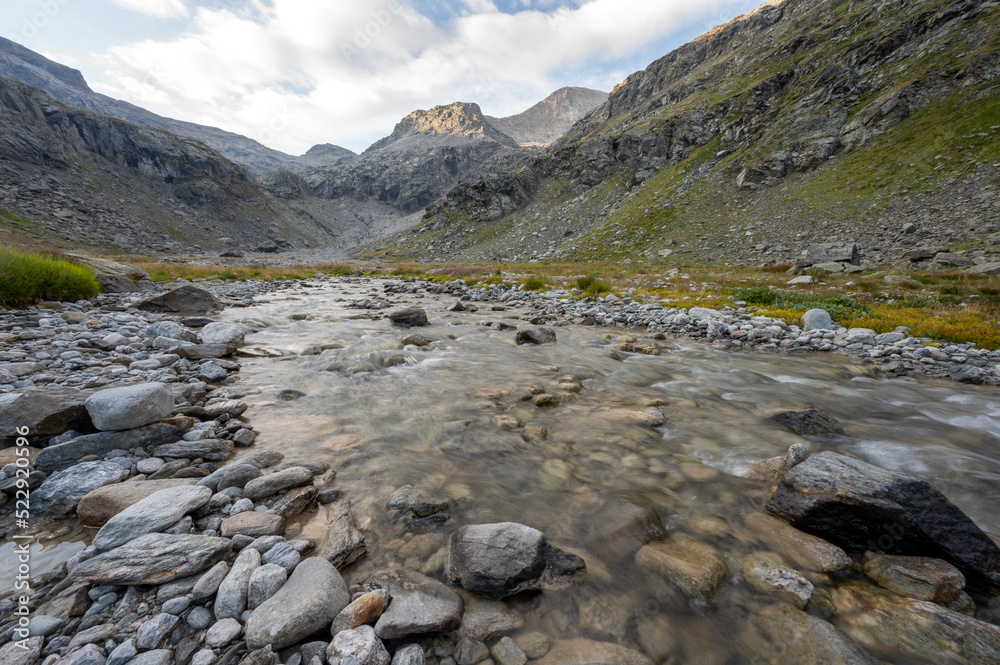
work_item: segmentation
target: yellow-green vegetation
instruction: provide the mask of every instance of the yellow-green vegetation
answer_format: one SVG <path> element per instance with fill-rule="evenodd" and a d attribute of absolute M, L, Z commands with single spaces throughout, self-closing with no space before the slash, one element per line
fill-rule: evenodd
<path fill-rule="evenodd" d="M 319 272 L 334 275 L 346 275 L 357 271 L 356 267 L 343 264 L 320 264 L 304 266 L 280 267 L 261 265 L 220 265 L 181 263 L 162 263 L 140 258 L 126 260 L 131 264 L 141 268 L 146 271 L 154 282 L 170 282 L 179 279 L 193 279 L 232 281 L 294 279 L 304 279 Z"/>
<path fill-rule="evenodd" d="M 93 272 L 89 269 L 60 259 L 56 256 L 4 248 L 0 250 L 0 305 L 7 307 L 22 307 L 41 300 L 64 301 L 75 301 L 96 296 L 100 289 Z"/>

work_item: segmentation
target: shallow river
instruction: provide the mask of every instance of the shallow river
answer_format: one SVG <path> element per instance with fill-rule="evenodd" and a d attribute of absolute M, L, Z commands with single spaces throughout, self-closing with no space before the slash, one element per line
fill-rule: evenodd
<path fill-rule="evenodd" d="M 648 653 L 657 663 L 749 663 L 744 628 L 769 600 L 737 579 L 744 554 L 768 548 L 744 526 L 745 516 L 759 511 L 769 495 L 763 483 L 746 477 L 752 464 L 784 453 L 792 443 L 805 443 L 811 451 L 835 450 L 930 480 L 989 533 L 1000 534 L 1000 394 L 997 390 L 936 381 L 872 379 L 865 368 L 842 356 L 817 354 L 798 356 L 725 352 L 695 341 L 667 340 L 662 356 L 628 354 L 625 360 L 613 358 L 612 343 L 632 331 L 582 326 L 557 327 L 558 344 L 516 347 L 513 332 L 482 325 L 520 314 L 517 310 L 497 311 L 480 302 L 478 312 L 447 313 L 448 296 L 391 296 L 427 309 L 432 325 L 408 332 L 368 318 L 373 312 L 346 308 L 347 301 L 376 295 L 381 283 L 336 283 L 273 294 L 256 307 L 226 310 L 226 320 L 256 320 L 269 326 L 248 338 L 248 346 L 281 350 L 287 357 L 245 359 L 233 391 L 246 394 L 259 448 L 281 451 L 288 458 L 329 461 L 368 543 L 368 556 L 343 572 L 350 583 L 392 565 L 439 574 L 440 548 L 456 525 L 504 521 L 521 522 L 545 532 L 553 544 L 585 557 L 589 570 L 579 583 L 511 601 L 525 619 L 525 628 L 557 637 L 582 637 L 619 642 Z M 686 600 L 654 574 L 635 565 L 634 507 L 650 515 L 646 528 L 684 531 L 722 551 L 732 579 L 708 602 Z M 455 503 L 445 524 L 408 534 L 386 516 L 387 497 L 406 484 L 429 498 L 447 498 Z M 803 440 L 766 417 L 773 408 L 806 406 L 825 408 L 844 424 L 847 435 Z M 321 538 L 323 523 L 315 509 L 299 519 L 302 535 Z M 60 560 L 90 536 L 75 528 L 80 537 L 60 538 Z M 415 331 L 433 341 L 429 347 L 402 347 L 398 340 Z M 556 396 L 559 405 L 540 407 L 522 398 L 541 391 Z M 576 375 L 583 387 L 578 393 L 570 391 L 565 375 Z M 826 576 L 812 577 L 819 588 L 837 583 Z M 888 653 L 886 662 L 914 662 Z M 299 355 L 325 344 L 321 355 Z"/>

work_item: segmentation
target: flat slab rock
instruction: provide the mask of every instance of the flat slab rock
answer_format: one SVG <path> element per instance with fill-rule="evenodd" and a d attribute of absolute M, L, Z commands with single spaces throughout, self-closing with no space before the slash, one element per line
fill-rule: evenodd
<path fill-rule="evenodd" d="M 98 584 L 143 585 L 156 585 L 199 574 L 227 556 L 232 551 L 232 542 L 227 539 L 193 535 L 147 534 L 111 551 L 101 554 L 78 565 L 73 574 L 78 579 Z"/>
<path fill-rule="evenodd" d="M 132 430 L 117 432 L 102 432 L 81 436 L 57 445 L 46 447 L 39 452 L 36 461 L 38 468 L 46 473 L 66 467 L 88 455 L 102 456 L 112 450 L 132 450 L 138 447 L 147 447 L 179 440 L 192 427 L 195 421 L 190 418 L 176 417 L 166 419 L 150 425 Z"/>
<path fill-rule="evenodd" d="M 30 389 L 15 395 L 0 407 L 0 438 L 17 437 L 16 428 L 28 427 L 32 436 L 47 436 L 58 435 L 69 430 L 81 432 L 92 432 L 94 427 L 84 405 L 85 400 L 92 393 L 74 388 L 57 386 L 47 386 L 43 389 Z"/>
<path fill-rule="evenodd" d="M 137 308 L 144 311 L 198 313 L 206 313 L 222 309 L 222 304 L 208 291 L 190 285 L 186 285 L 138 303 Z"/>
<path fill-rule="evenodd" d="M 164 480 L 148 480 L 114 484 L 99 488 L 89 493 L 82 498 L 77 507 L 77 517 L 84 525 L 92 527 L 102 527 L 114 516 L 145 498 L 162 490 L 167 489 L 194 485 L 197 479 L 166 479 Z"/>
<path fill-rule="evenodd" d="M 366 583 L 368 589 L 384 589 L 391 600 L 387 610 L 382 613 L 375 626 L 375 634 L 382 639 L 399 639 L 409 635 L 449 633 L 458 628 L 462 620 L 463 601 L 455 591 L 438 581 L 417 573 L 406 571 L 392 571 L 377 574 Z"/>
<path fill-rule="evenodd" d="M 866 551 L 875 547 L 890 554 L 933 557 L 946 560 L 959 568 L 973 585 L 980 585 L 990 590 L 1000 591 L 1000 548 L 954 504 L 926 481 L 877 467 L 868 463 L 827 451 L 812 456 L 787 473 L 766 505 L 766 509 L 797 527 L 853 550 Z"/>
<path fill-rule="evenodd" d="M 179 521 L 187 514 L 207 504 L 212 495 L 212 491 L 206 487 L 192 486 L 182 486 L 161 490 L 139 501 L 113 517 L 103 526 L 94 538 L 94 545 L 101 551 L 108 551 L 146 534 L 164 531 Z"/>

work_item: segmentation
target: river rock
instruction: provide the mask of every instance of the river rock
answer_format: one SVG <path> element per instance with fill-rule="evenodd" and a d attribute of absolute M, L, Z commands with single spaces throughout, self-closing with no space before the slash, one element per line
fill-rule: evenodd
<path fill-rule="evenodd" d="M 398 639 L 406 636 L 430 633 L 448 633 L 458 628 L 461 622 L 463 607 L 463 601 L 454 591 L 442 583 L 414 572 L 404 571 L 387 571 L 376 575 L 365 584 L 368 589 L 384 589 L 391 599 L 387 610 L 382 613 L 375 626 L 375 632 L 381 639 Z"/>
<path fill-rule="evenodd" d="M 123 641 L 109 655 L 106 665 L 124 665 L 137 655 L 137 651 L 134 638 Z"/>
<path fill-rule="evenodd" d="M 234 454 L 234 445 L 232 441 L 221 439 L 204 439 L 199 441 L 183 441 L 157 446 L 153 449 L 153 454 L 158 457 L 174 459 L 195 459 L 199 458 L 210 461 L 225 461 Z"/>
<path fill-rule="evenodd" d="M 114 516 L 103 526 L 94 538 L 94 545 L 101 551 L 107 551 L 148 533 L 161 532 L 175 524 L 187 514 L 205 505 L 211 497 L 212 492 L 209 488 L 194 486 L 182 486 L 162 490 L 143 499 Z"/>
<path fill-rule="evenodd" d="M 366 625 L 354 629 L 341 632 L 334 637 L 326 653 L 330 663 L 336 665 L 389 665 L 391 659 L 388 652 L 371 627 Z"/>
<path fill-rule="evenodd" d="M 243 346 L 246 329 L 240 325 L 222 322 L 212 322 L 204 326 L 201 331 L 201 342 L 204 344 L 221 344 L 236 347 Z"/>
<path fill-rule="evenodd" d="M 261 565 L 261 554 L 253 548 L 245 548 L 239 554 L 233 564 L 231 569 L 221 584 L 217 593 L 214 609 L 217 619 L 231 618 L 238 619 L 247 608 L 249 582 L 253 574 Z"/>
<path fill-rule="evenodd" d="M 497 665 L 525 665 L 527 659 L 525 655 L 509 636 L 504 636 L 493 645 L 490 651 Z"/>
<path fill-rule="evenodd" d="M 331 634 L 335 635 L 344 630 L 350 630 L 363 625 L 374 625 L 381 616 L 389 604 L 389 596 L 386 590 L 380 588 L 363 594 L 354 600 L 338 614 L 331 626 Z"/>
<path fill-rule="evenodd" d="M 283 517 L 270 513 L 251 511 L 245 511 L 223 520 L 220 534 L 228 539 L 238 534 L 256 538 L 262 536 L 284 534 L 287 522 Z"/>
<path fill-rule="evenodd" d="M 86 644 L 88 645 L 71 652 L 59 660 L 60 665 L 105 665 L 106 659 L 104 650 L 96 644 Z"/>
<path fill-rule="evenodd" d="M 530 632 L 516 636 L 513 640 L 529 660 L 535 660 L 541 658 L 548 652 L 551 647 L 551 639 L 543 633 L 535 632 Z"/>
<path fill-rule="evenodd" d="M 103 486 L 122 481 L 128 476 L 128 472 L 119 465 L 112 462 L 95 461 L 82 463 L 55 473 L 47 477 L 38 488 L 31 493 L 32 506 L 41 512 L 50 512 L 57 515 L 70 514 L 85 495 Z"/>
<path fill-rule="evenodd" d="M 136 308 L 144 311 L 163 312 L 207 313 L 222 309 L 222 304 L 208 291 L 189 285 L 185 285 L 178 288 L 142 301 L 136 305 Z"/>
<path fill-rule="evenodd" d="M 5 400 L 0 403 L 0 439 L 18 436 L 16 428 L 28 427 L 31 436 L 48 436 L 59 435 L 70 430 L 81 432 L 94 432 L 94 426 L 84 404 L 90 393 L 75 388 L 52 385 L 41 389 L 31 388 L 22 393 L 5 396 Z"/>
<path fill-rule="evenodd" d="M 8 642 L 0 647 L 0 663 L 7 665 L 34 665 L 38 662 L 45 640 L 43 636 L 29 638 L 23 642 L 13 641 Z"/>
<path fill-rule="evenodd" d="M 218 621 L 209 628 L 204 639 L 206 646 L 213 648 L 220 648 L 228 644 L 237 638 L 242 631 L 242 626 L 236 619 L 230 618 L 225 618 Z"/>
<path fill-rule="evenodd" d="M 753 513 L 745 519 L 745 524 L 753 535 L 775 551 L 781 552 L 798 568 L 810 571 L 829 573 L 845 570 L 853 565 L 851 558 L 840 548 L 822 539 L 799 530 L 785 522 L 765 513 Z"/>
<path fill-rule="evenodd" d="M 364 537 L 356 527 L 351 511 L 351 504 L 349 500 L 343 499 L 326 506 L 326 518 L 327 526 L 325 538 L 317 550 L 317 554 L 330 561 L 339 569 L 343 568 L 352 563 L 365 554 L 367 549 Z"/>
<path fill-rule="evenodd" d="M 308 484 L 313 480 L 313 473 L 304 467 L 293 467 L 285 470 L 262 476 L 247 483 L 244 487 L 243 496 L 256 502 L 269 497 L 283 490 Z"/>
<path fill-rule="evenodd" d="M 232 542 L 226 539 L 193 535 L 147 534 L 111 551 L 106 552 L 79 564 L 73 573 L 77 578 L 98 584 L 147 585 L 161 584 L 200 573 L 226 556 L 232 550 Z"/>
<path fill-rule="evenodd" d="M 426 659 L 423 648 L 418 644 L 409 644 L 397 649 L 392 658 L 391 665 L 426 665 Z"/>
<path fill-rule="evenodd" d="M 154 494 L 163 490 L 182 487 L 189 487 L 195 483 L 195 479 L 168 479 L 164 480 L 147 480 L 107 485 L 92 491 L 82 498 L 77 507 L 77 517 L 84 525 L 92 527 L 102 527 L 113 517 L 129 507 Z"/>
<path fill-rule="evenodd" d="M 161 420 L 169 415 L 174 408 L 175 400 L 173 392 L 165 383 L 145 383 L 136 385 L 119 387 L 98 391 L 87 398 L 85 402 L 86 409 L 96 427 L 103 431 L 117 431 L 135 429 Z"/>
<path fill-rule="evenodd" d="M 522 616 L 510 608 L 503 602 L 479 597 L 460 589 L 464 604 L 464 610 L 461 624 L 457 632 L 462 637 L 482 641 L 499 635 L 517 630 L 523 626 L 524 620 Z"/>
<path fill-rule="evenodd" d="M 311 557 L 302 561 L 279 591 L 255 610 L 246 625 L 246 641 L 249 648 L 256 649 L 269 645 L 276 649 L 285 648 L 330 625 L 333 620 L 350 602 L 350 594 L 343 579 L 331 563 L 321 557 Z"/>
<path fill-rule="evenodd" d="M 675 534 L 665 541 L 659 541 L 648 544 L 638 551 L 635 560 L 638 565 L 659 573 L 676 586 L 688 597 L 704 599 L 711 597 L 725 578 L 726 572 L 725 562 L 722 556 L 714 547 L 683 534 Z"/>
<path fill-rule="evenodd" d="M 743 573 L 749 583 L 760 591 L 772 594 L 795 605 L 799 609 L 804 609 L 812 595 L 814 588 L 812 583 L 795 570 L 757 555 L 748 555 L 743 561 Z"/>
<path fill-rule="evenodd" d="M 768 511 L 809 532 L 855 550 L 878 549 L 887 553 L 944 559 L 957 566 L 971 582 L 1000 592 L 1000 548 L 956 506 L 926 481 L 877 467 L 865 462 L 826 451 L 813 456 L 790 471 L 781 482 L 766 506 Z"/>
<path fill-rule="evenodd" d="M 140 447 L 145 448 L 179 440 L 194 424 L 194 419 L 183 417 L 175 417 L 166 419 L 148 426 L 132 430 L 116 432 L 101 432 L 77 437 L 63 443 L 46 447 L 38 453 L 36 464 L 40 470 L 46 473 L 66 467 L 88 455 L 102 456 L 113 450 L 133 450 Z"/>
<path fill-rule="evenodd" d="M 540 659 L 533 661 L 533 665 L 653 665 L 649 658 L 634 650 L 612 643 L 594 641 L 583 639 L 569 639 L 554 642 L 548 653 Z"/>
<path fill-rule="evenodd" d="M 277 593 L 287 580 L 288 574 L 284 568 L 275 564 L 265 564 L 256 569 L 251 576 L 248 584 L 247 597 L 247 608 L 253 610 Z"/>
<path fill-rule="evenodd" d="M 297 516 L 316 500 L 319 494 L 319 489 L 311 485 L 304 487 L 296 488 L 288 491 L 273 505 L 270 511 L 288 520 L 290 520 Z"/>
<path fill-rule="evenodd" d="M 879 661 L 830 623 L 786 604 L 779 603 L 754 613 L 735 637 L 742 653 L 754 655 L 753 662 L 779 665 L 802 663 L 821 665 L 879 665 Z"/>
<path fill-rule="evenodd" d="M 154 649 L 160 645 L 177 624 L 180 620 L 177 616 L 165 613 L 160 613 L 144 621 L 138 628 L 136 634 L 136 645 L 138 649 L 145 650 Z"/>
<path fill-rule="evenodd" d="M 239 463 L 224 466 L 198 482 L 199 485 L 209 488 L 214 492 L 220 492 L 230 487 L 243 488 L 250 481 L 260 477 L 262 473 L 255 465 L 247 463 Z"/>
<path fill-rule="evenodd" d="M 949 603 L 960 598 L 965 586 L 965 578 L 959 570 L 947 562 L 935 558 L 882 555 L 870 555 L 865 556 L 864 573 L 882 587 L 905 597 L 941 603 Z"/>
<path fill-rule="evenodd" d="M 172 665 L 174 661 L 174 652 L 170 649 L 161 649 L 153 650 L 141 653 L 132 658 L 126 665 Z"/>
<path fill-rule="evenodd" d="M 460 665 L 476 665 L 489 657 L 490 651 L 483 642 L 467 638 L 461 638 L 455 648 L 455 661 Z"/>
<path fill-rule="evenodd" d="M 428 319 L 426 313 L 423 309 L 415 307 L 410 307 L 390 312 L 388 317 L 393 325 L 398 326 L 424 326 L 428 325 Z"/>
<path fill-rule="evenodd" d="M 301 560 L 301 555 L 292 545 L 286 542 L 280 542 L 273 546 L 264 554 L 262 559 L 265 564 L 274 564 L 280 566 L 286 570 L 286 572 L 291 573 Z"/>
<path fill-rule="evenodd" d="M 784 410 L 778 411 L 771 414 L 770 418 L 798 435 L 817 435 L 835 433 L 843 434 L 844 430 L 841 424 L 830 414 L 824 410 L 813 407 L 808 408 Z"/>
<path fill-rule="evenodd" d="M 555 331 L 550 328 L 542 326 L 536 326 L 519 330 L 515 337 L 515 343 L 518 345 L 533 344 L 537 345 L 554 343 L 557 341 Z"/>
<path fill-rule="evenodd" d="M 545 535 L 536 529 L 515 523 L 490 524 L 463 526 L 453 533 L 449 542 L 449 576 L 468 590 L 495 598 L 499 598 L 537 587 L 546 565 L 545 555 L 548 544 Z"/>
<path fill-rule="evenodd" d="M 926 662 L 947 663 L 959 662 L 971 665 L 994 665 L 1000 661 L 1000 627 L 950 610 L 936 603 L 897 596 L 890 591 L 851 581 L 831 590 L 840 627 L 857 642 L 874 650 L 882 650 L 887 646 L 922 659 Z"/>
<path fill-rule="evenodd" d="M 204 600 L 216 594 L 219 588 L 229 572 L 229 564 L 225 561 L 220 561 L 200 577 L 192 589 L 191 596 L 194 600 Z"/>

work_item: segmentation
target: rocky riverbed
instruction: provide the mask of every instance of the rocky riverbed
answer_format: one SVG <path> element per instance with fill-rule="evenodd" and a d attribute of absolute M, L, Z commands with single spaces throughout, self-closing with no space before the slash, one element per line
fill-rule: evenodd
<path fill-rule="evenodd" d="M 795 326 L 741 309 L 716 311 L 610 297 L 580 302 L 566 292 L 537 293 L 412 280 L 317 276 L 309 280 L 236 285 L 112 296 L 0 314 L 1 502 L 0 661 L 18 665 L 280 663 L 291 665 L 514 665 L 696 663 L 995 663 L 1000 656 L 1000 549 L 991 533 L 1000 532 L 1000 423 L 995 388 L 960 383 L 996 384 L 999 354 L 965 345 L 935 347 L 905 334 L 840 329 L 817 311 Z M 31 512 L 27 528 L 16 521 L 18 438 L 27 427 Z M 19 543 L 31 542 L 32 589 L 25 605 L 13 591 Z M 21 633 L 20 607 L 31 619 Z"/>

